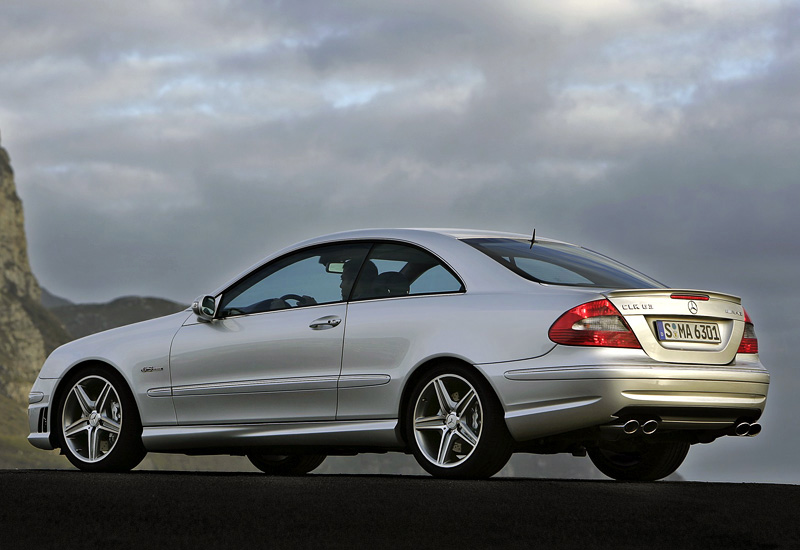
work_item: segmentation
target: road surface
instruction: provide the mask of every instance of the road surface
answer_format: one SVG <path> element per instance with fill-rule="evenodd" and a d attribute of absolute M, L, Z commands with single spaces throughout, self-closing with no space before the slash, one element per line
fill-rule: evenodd
<path fill-rule="evenodd" d="M 86 550 L 133 548 L 436 548 L 445 549 L 504 548 L 723 549 L 800 548 L 800 486 L 784 485 L 668 482 L 644 483 L 506 478 L 483 481 L 448 481 L 416 476 L 313 475 L 285 478 L 246 473 L 135 472 L 126 474 L 92 474 L 62 470 L 0 470 L 0 549 L 80 548 Z"/>

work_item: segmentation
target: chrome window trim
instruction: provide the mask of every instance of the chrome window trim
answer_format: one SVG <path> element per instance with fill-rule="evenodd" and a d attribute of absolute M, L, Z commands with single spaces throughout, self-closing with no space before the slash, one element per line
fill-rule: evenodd
<path fill-rule="evenodd" d="M 212 322 L 218 322 L 233 319 L 237 319 L 246 318 L 268 314 L 274 314 L 292 311 L 296 311 L 302 309 L 307 309 L 325 307 L 336 305 L 343 305 L 348 303 L 342 300 L 334 302 L 329 302 L 321 304 L 312 304 L 287 308 L 268 311 L 231 315 L 224 317 L 215 317 Z M 221 293 L 218 297 L 218 300 L 221 296 Z"/>
<path fill-rule="evenodd" d="M 368 302 L 374 302 L 392 300 L 435 297 L 442 296 L 453 296 L 464 295 L 467 291 L 450 291 L 452 292 L 447 292 L 424 294 L 404 295 L 383 297 L 367 298 L 352 300 L 347 304 L 352 304 Z"/>

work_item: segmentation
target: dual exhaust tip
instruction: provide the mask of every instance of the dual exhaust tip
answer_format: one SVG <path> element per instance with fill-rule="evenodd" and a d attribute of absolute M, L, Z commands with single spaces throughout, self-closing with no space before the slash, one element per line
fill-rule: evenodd
<path fill-rule="evenodd" d="M 631 419 L 626 421 L 614 424 L 602 426 L 600 428 L 603 439 L 614 441 L 618 440 L 622 437 L 632 436 L 635 434 L 640 433 L 647 436 L 655 433 L 659 427 L 659 422 L 654 419 L 650 419 L 642 421 Z"/>
<path fill-rule="evenodd" d="M 762 426 L 757 423 L 739 422 L 734 429 L 734 434 L 741 437 L 748 436 L 752 437 L 757 435 L 761 432 Z"/>
<path fill-rule="evenodd" d="M 632 419 L 625 422 L 622 426 L 623 432 L 628 435 L 632 435 L 641 430 L 642 434 L 649 435 L 655 433 L 659 426 L 659 422 L 653 419 L 647 420 L 641 423 L 638 420 Z"/>

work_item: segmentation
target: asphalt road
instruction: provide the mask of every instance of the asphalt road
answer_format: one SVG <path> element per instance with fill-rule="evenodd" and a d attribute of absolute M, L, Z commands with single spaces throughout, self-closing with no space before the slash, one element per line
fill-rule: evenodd
<path fill-rule="evenodd" d="M 734 549 L 800 548 L 800 486 L 782 485 L 669 482 L 645 483 L 500 478 L 486 481 L 444 481 L 427 477 L 322 475 L 282 478 L 246 473 L 135 472 L 127 474 L 88 474 L 75 471 L 0 470 L 0 549 L 79 548 L 89 550 L 132 548 L 435 548 L 446 549 L 496 548 Z"/>

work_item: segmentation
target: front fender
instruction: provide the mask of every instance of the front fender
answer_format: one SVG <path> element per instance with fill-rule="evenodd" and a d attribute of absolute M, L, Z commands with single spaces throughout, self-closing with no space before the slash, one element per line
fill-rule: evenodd
<path fill-rule="evenodd" d="M 134 397 L 144 426 L 177 424 L 176 415 L 169 390 L 170 384 L 169 356 L 172 339 L 191 313 L 184 311 L 175 314 L 99 333 L 65 344 L 53 352 L 44 363 L 39 379 L 57 379 L 51 401 L 57 395 L 65 378 L 77 369 L 89 364 L 105 364 L 117 371 L 126 381 Z"/>

